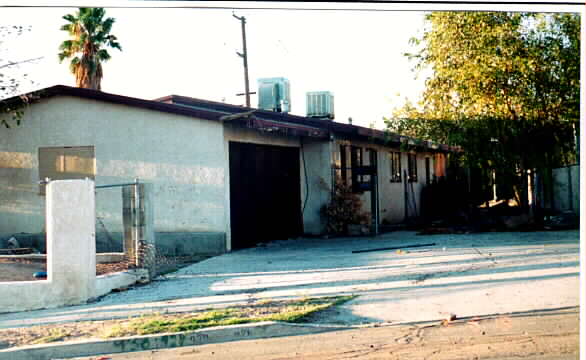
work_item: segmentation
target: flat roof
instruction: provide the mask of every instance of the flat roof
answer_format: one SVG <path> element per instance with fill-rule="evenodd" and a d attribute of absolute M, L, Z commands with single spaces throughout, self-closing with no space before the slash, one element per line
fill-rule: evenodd
<path fill-rule="evenodd" d="M 428 141 L 423 141 L 394 133 L 355 125 L 339 123 L 329 120 L 323 120 L 247 107 L 200 99 L 177 95 L 170 95 L 152 100 L 148 100 L 104 92 L 96 90 L 58 85 L 28 93 L 36 99 L 41 99 L 56 96 L 71 96 L 136 107 L 146 109 L 210 120 L 221 121 L 230 115 L 243 114 L 242 118 L 234 117 L 232 122 L 247 124 L 252 128 L 261 130 L 273 127 L 293 136 L 311 136 L 324 137 L 324 133 L 338 135 L 344 138 L 364 140 L 387 146 L 396 146 L 404 143 L 413 148 L 436 152 L 443 152 L 458 151 L 459 148 L 436 144 Z M 22 103 L 21 94 L 1 101 L 1 103 Z"/>

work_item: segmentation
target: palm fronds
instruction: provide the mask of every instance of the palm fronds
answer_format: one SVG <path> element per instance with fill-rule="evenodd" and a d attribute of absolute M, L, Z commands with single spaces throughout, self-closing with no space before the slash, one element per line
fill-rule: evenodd
<path fill-rule="evenodd" d="M 117 36 L 110 34 L 115 18 L 104 18 L 106 11 L 102 8 L 80 8 L 75 14 L 68 14 L 62 17 L 68 22 L 59 29 L 66 32 L 70 35 L 70 39 L 64 41 L 59 47 L 58 57 L 60 62 L 66 59 L 71 59 L 70 66 L 70 71 L 76 76 L 76 85 L 80 87 L 100 90 L 101 86 L 101 80 L 103 75 L 101 62 L 110 60 L 111 56 L 105 48 L 108 47 L 121 50 L 121 47 L 117 40 Z"/>

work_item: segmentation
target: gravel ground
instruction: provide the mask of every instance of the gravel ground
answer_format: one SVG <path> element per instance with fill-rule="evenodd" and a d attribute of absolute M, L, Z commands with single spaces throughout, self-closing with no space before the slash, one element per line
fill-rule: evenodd
<path fill-rule="evenodd" d="M 28 281 L 43 280 L 32 276 L 36 272 L 46 272 L 46 263 L 45 259 L 10 259 L 5 257 L 0 259 L 0 282 L 23 281 Z M 210 257 L 208 256 L 200 256 L 178 257 L 161 256 L 157 258 L 157 271 L 160 273 L 168 273 Z M 127 262 L 114 262 L 110 263 L 100 263 L 96 264 L 96 275 L 101 275 L 128 270 L 132 266 Z"/>
<path fill-rule="evenodd" d="M 21 261 L 17 262 L 0 259 L 0 282 L 21 281 L 27 281 L 38 280 L 33 277 L 34 272 L 46 271 L 46 266 L 44 262 L 23 262 Z"/>
<path fill-rule="evenodd" d="M 47 272 L 46 262 L 42 261 L 18 260 L 0 259 L 0 282 L 23 281 L 30 281 L 41 280 L 43 279 L 32 277 L 35 272 Z M 115 263 L 110 263 L 96 264 L 96 275 L 101 275 L 116 272 L 124 271 L 129 268 L 128 263 L 122 262 Z"/>

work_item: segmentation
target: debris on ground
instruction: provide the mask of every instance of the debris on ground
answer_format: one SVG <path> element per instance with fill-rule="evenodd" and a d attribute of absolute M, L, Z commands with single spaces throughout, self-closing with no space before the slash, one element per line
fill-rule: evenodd
<path fill-rule="evenodd" d="M 544 221 L 544 229 L 549 230 L 554 230 L 579 229 L 579 216 L 574 213 L 570 211 L 567 211 L 555 216 L 550 216 L 550 218 Z"/>
<path fill-rule="evenodd" d="M 351 252 L 353 253 L 357 253 L 372 252 L 376 251 L 397 250 L 401 250 L 407 248 L 412 248 L 423 247 L 434 246 L 437 244 L 433 243 L 428 243 L 424 244 L 417 244 L 407 245 L 395 247 L 378 248 L 361 250 L 355 250 Z"/>
<path fill-rule="evenodd" d="M 45 280 L 47 277 L 46 257 L 38 257 L 0 256 L 0 282 L 17 281 Z M 211 256 L 157 256 L 156 261 L 156 276 L 166 274 L 177 270 L 181 268 L 209 258 Z M 130 270 L 136 268 L 132 261 L 124 260 L 123 261 L 103 263 L 96 263 L 96 275 L 103 275 Z"/>
<path fill-rule="evenodd" d="M 21 248 L 21 247 L 17 239 L 13 236 L 7 241 L 8 247 L 10 249 L 12 249 Z"/>
<path fill-rule="evenodd" d="M 485 232 L 518 231 L 536 231 L 543 230 L 543 225 L 534 217 L 526 212 L 517 205 L 510 205 L 508 201 L 501 201 L 493 205 L 474 208 L 465 216 L 459 213 L 455 216 L 449 216 L 429 222 L 424 226 L 420 228 L 420 232 L 416 235 L 457 234 L 461 234 Z"/>
<path fill-rule="evenodd" d="M 101 275 L 129 270 L 136 267 L 132 264 L 133 263 L 123 261 L 123 262 L 101 263 L 96 264 L 96 275 Z"/>
<path fill-rule="evenodd" d="M 46 279 L 47 277 L 47 272 L 43 271 L 38 271 L 40 272 L 36 272 L 33 274 L 33 278 L 38 279 Z"/>
<path fill-rule="evenodd" d="M 442 326 L 449 326 L 451 322 L 452 322 L 458 319 L 457 318 L 456 314 L 450 313 L 448 313 L 445 318 L 445 319 L 442 320 L 441 323 Z"/>
<path fill-rule="evenodd" d="M 515 215 L 505 216 L 501 217 L 502 224 L 504 225 L 505 229 L 510 230 L 514 230 L 531 225 L 533 221 L 532 217 L 528 214 L 521 214 L 519 215 Z"/>
<path fill-rule="evenodd" d="M 9 248 L 7 249 L 0 249 L 0 255 L 22 255 L 31 254 L 35 253 L 33 248 Z"/>

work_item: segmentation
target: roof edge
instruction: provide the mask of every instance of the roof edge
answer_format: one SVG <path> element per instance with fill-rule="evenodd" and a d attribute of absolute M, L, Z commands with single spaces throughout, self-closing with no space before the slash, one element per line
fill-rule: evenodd
<path fill-rule="evenodd" d="M 76 97 L 141 108 L 209 120 L 218 120 L 227 113 L 236 113 L 248 111 L 255 111 L 255 117 L 260 119 L 287 122 L 301 125 L 312 126 L 333 133 L 353 138 L 370 139 L 386 145 L 397 145 L 413 142 L 413 148 L 436 152 L 460 152 L 462 148 L 441 144 L 437 144 L 404 136 L 385 130 L 380 130 L 354 125 L 314 119 L 286 113 L 282 113 L 207 100 L 177 95 L 168 95 L 153 100 L 149 100 L 110 93 L 96 90 L 60 85 L 55 85 L 50 87 L 0 100 L 0 103 L 8 103 L 19 102 L 23 104 L 31 103 L 42 99 L 60 95 Z M 29 102 L 24 99 L 28 97 L 33 99 Z"/>
<path fill-rule="evenodd" d="M 0 101 L 0 103 L 22 102 L 23 97 L 32 97 L 35 101 L 56 96 L 72 96 L 87 99 L 103 101 L 111 103 L 136 107 L 157 111 L 200 118 L 208 120 L 219 120 L 219 115 L 215 112 L 198 109 L 193 109 L 172 104 L 109 93 L 97 90 L 73 87 L 62 85 L 55 85 L 50 87 L 11 97 Z"/>

